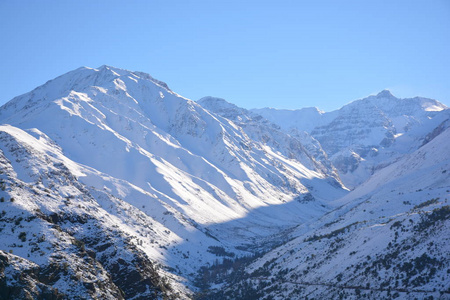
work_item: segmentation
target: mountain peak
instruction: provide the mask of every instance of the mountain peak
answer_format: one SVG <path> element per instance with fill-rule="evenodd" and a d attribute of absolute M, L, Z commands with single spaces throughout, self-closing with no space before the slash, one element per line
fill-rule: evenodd
<path fill-rule="evenodd" d="M 204 108 L 209 111 L 217 114 L 228 119 L 236 121 L 237 120 L 241 121 L 250 117 L 247 116 L 249 112 L 245 109 L 237 106 L 229 102 L 224 99 L 210 96 L 207 96 L 197 100 L 197 103 Z"/>
<path fill-rule="evenodd" d="M 210 107 L 214 107 L 224 109 L 238 109 L 239 107 L 234 104 L 231 103 L 222 98 L 215 97 L 211 96 L 206 96 L 196 101 L 202 106 L 212 108 Z"/>
<path fill-rule="evenodd" d="M 387 89 L 385 89 L 383 90 L 376 95 L 377 98 L 397 98 Z"/>
<path fill-rule="evenodd" d="M 95 69 L 98 71 L 109 72 L 115 75 L 116 76 L 125 76 L 129 74 L 135 73 L 135 72 L 125 69 L 115 67 L 107 65 L 103 65 Z"/>

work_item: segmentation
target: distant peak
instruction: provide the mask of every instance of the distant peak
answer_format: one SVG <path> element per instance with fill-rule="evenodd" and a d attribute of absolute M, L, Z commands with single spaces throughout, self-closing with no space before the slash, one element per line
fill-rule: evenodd
<path fill-rule="evenodd" d="M 239 121 L 248 120 L 249 118 L 247 115 L 249 112 L 245 109 L 239 107 L 234 104 L 228 102 L 224 99 L 215 97 L 208 96 L 197 100 L 197 103 L 205 109 L 209 111 L 217 114 L 221 116 L 235 121 L 235 120 Z"/>
<path fill-rule="evenodd" d="M 227 101 L 225 99 L 217 97 L 209 96 L 205 96 L 198 100 L 198 102 L 216 102 L 227 103 Z"/>
<path fill-rule="evenodd" d="M 132 71 L 107 65 L 103 65 L 99 67 L 95 70 L 102 72 L 111 73 L 116 76 L 127 76 L 132 75 L 132 74 L 140 77 L 143 79 L 151 81 L 156 84 L 168 90 L 168 91 L 172 91 L 171 90 L 165 82 L 156 79 L 147 73 L 138 71 Z"/>
<path fill-rule="evenodd" d="M 310 112 L 314 112 L 319 114 L 323 114 L 326 112 L 322 110 L 321 110 L 317 107 L 304 107 L 306 108 L 302 108 L 301 110 Z"/>
<path fill-rule="evenodd" d="M 387 89 L 385 89 L 383 90 L 376 95 L 377 98 L 395 98 L 395 96 L 393 96 L 393 94 Z"/>
<path fill-rule="evenodd" d="M 100 70 L 105 69 L 116 70 L 120 70 L 125 71 L 127 70 L 122 69 L 107 65 L 102 65 L 96 69 Z"/>
<path fill-rule="evenodd" d="M 117 76 L 121 76 L 126 75 L 132 73 L 131 71 L 124 69 L 118 68 L 111 66 L 107 65 L 103 65 L 99 67 L 95 70 L 101 71 L 99 72 L 111 73 Z"/>
<path fill-rule="evenodd" d="M 213 106 L 223 108 L 239 108 L 234 104 L 230 103 L 224 99 L 222 98 L 214 97 L 210 96 L 206 96 L 196 101 L 200 104 L 200 105 L 205 107 L 206 106 L 211 107 Z"/>

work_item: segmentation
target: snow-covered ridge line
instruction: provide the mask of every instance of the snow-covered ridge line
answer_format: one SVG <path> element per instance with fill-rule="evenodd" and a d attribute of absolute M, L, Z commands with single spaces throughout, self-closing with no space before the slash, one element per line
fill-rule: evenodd
<path fill-rule="evenodd" d="M 310 297 L 355 299 L 372 294 L 381 299 L 407 295 L 436 297 L 448 290 L 448 271 L 448 240 L 445 235 L 449 224 L 449 110 L 434 100 L 422 98 L 398 99 L 387 91 L 351 103 L 333 113 L 324 113 L 315 108 L 280 113 L 271 109 L 271 119 L 260 112 L 243 109 L 220 98 L 206 97 L 196 102 L 182 97 L 148 74 L 104 66 L 96 69 L 83 67 L 56 78 L 28 93 L 15 98 L 0 108 L 0 233 L 0 294 L 22 299 L 26 293 L 33 296 L 75 299 L 81 295 L 90 299 L 186 299 L 198 296 L 217 299 L 240 299 L 272 297 L 282 299 Z M 342 185 L 341 177 L 356 189 L 350 192 Z"/>
<path fill-rule="evenodd" d="M 327 175 L 334 171 L 328 166 L 320 165 L 298 140 L 289 137 L 265 139 L 266 122 L 248 123 L 250 132 L 235 121 L 225 118 L 169 90 L 168 86 L 145 74 L 104 66 L 97 69 L 81 68 L 56 78 L 26 94 L 15 98 L 0 108 L 0 124 L 4 138 L 0 144 L 8 177 L 3 197 L 16 199 L 8 211 L 13 215 L 24 213 L 35 219 L 39 228 L 47 228 L 55 241 L 59 238 L 50 229 L 58 225 L 69 243 L 74 238 L 84 243 L 73 241 L 89 253 L 99 251 L 105 254 L 95 261 L 114 278 L 111 288 L 119 283 L 106 259 L 106 253 L 117 253 L 112 249 L 120 248 L 120 254 L 131 258 L 118 264 L 128 264 L 134 260 L 145 261 L 149 268 L 142 276 L 156 272 L 160 278 L 165 278 L 185 297 L 193 287 L 192 282 L 198 268 L 216 261 L 222 252 L 232 256 L 249 255 L 267 247 L 266 241 L 277 234 L 276 241 L 288 237 L 281 233 L 301 222 L 318 217 L 329 209 L 328 202 L 347 193 L 337 178 Z M 31 248 L 11 231 L 10 239 L 1 244 L 1 249 L 11 250 L 25 258 Z M 30 261 L 44 268 L 52 264 L 55 253 L 48 249 L 44 257 L 30 256 Z M 149 285 L 149 291 L 171 295 L 160 280 Z M 91 237 L 98 234 L 105 237 L 115 235 L 115 242 L 104 246 Z M 8 218 L 4 230 L 11 230 L 14 219 Z M 76 226 L 78 233 L 70 232 L 70 226 Z M 59 181 L 58 174 L 66 174 L 63 181 Z M 130 288 L 127 293 L 131 295 L 137 291 Z M 288 143 L 278 148 L 276 143 Z M 66 289 L 65 295 L 73 293 Z"/>
<path fill-rule="evenodd" d="M 436 100 L 420 97 L 401 99 L 397 98 L 387 89 L 377 94 L 361 99 L 356 100 L 335 111 L 323 113 L 315 109 L 303 109 L 294 111 L 270 109 L 260 109 L 252 110 L 278 125 L 284 130 L 292 134 L 299 132 L 306 131 L 319 142 L 336 168 L 341 179 L 346 186 L 354 188 L 369 178 L 374 171 L 395 161 L 403 154 L 412 152 L 422 145 L 426 135 L 449 117 L 449 108 Z"/>

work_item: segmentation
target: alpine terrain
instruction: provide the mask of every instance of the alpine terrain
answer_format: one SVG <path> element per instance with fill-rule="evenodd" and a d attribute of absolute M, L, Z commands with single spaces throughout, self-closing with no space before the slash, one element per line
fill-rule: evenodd
<path fill-rule="evenodd" d="M 399 99 L 387 91 L 351 103 L 336 111 L 325 113 L 313 107 L 294 111 L 270 109 L 246 110 L 219 98 L 207 97 L 194 101 L 184 98 L 150 75 L 106 66 L 95 68 L 82 67 L 51 80 L 30 92 L 13 99 L 0 107 L 0 299 L 415 299 L 450 299 L 450 176 L 450 110 L 440 102 L 425 98 Z"/>

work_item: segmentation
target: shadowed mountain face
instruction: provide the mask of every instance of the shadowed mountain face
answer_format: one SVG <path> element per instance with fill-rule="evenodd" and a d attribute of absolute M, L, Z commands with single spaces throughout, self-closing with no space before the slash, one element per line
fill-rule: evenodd
<path fill-rule="evenodd" d="M 444 213 L 443 224 L 447 227 L 444 201 L 448 179 L 446 174 L 448 155 L 446 140 L 448 124 L 447 110 L 440 103 L 424 98 L 397 99 L 387 91 L 352 103 L 335 112 L 325 113 L 313 109 L 297 112 L 315 115 L 291 126 L 287 117 L 277 124 L 275 111 L 269 116 L 240 108 L 219 98 L 206 97 L 196 102 L 186 99 L 170 90 L 166 84 L 144 73 L 103 66 L 97 69 L 80 68 L 52 80 L 30 92 L 15 98 L 0 108 L 0 232 L 0 294 L 15 297 L 74 299 L 80 295 L 90 299 L 135 299 L 172 298 L 209 297 L 244 299 L 255 291 L 246 287 L 249 282 L 256 286 L 257 277 L 270 278 L 270 284 L 264 281 L 258 297 L 295 295 L 305 296 L 287 285 L 286 295 L 278 292 L 275 286 L 304 274 L 304 268 L 317 268 L 315 274 L 323 279 L 326 287 L 332 278 L 321 276 L 329 271 L 319 266 L 340 264 L 343 254 L 353 258 L 353 244 L 365 255 L 370 251 L 363 240 L 373 226 L 398 220 L 406 229 L 405 239 L 418 237 L 405 216 L 415 213 L 414 206 L 435 208 Z M 340 228 L 348 228 L 352 235 L 332 242 L 343 244 L 341 254 L 325 258 L 314 251 L 334 246 L 322 243 L 326 239 L 342 238 Z M 444 267 L 431 264 L 437 270 L 414 288 L 443 288 L 436 283 L 436 276 L 445 277 Z M 407 259 L 415 260 L 423 252 L 417 251 L 395 260 L 400 265 Z M 339 291 L 313 292 L 317 297 L 340 296 Z M 420 247 L 434 241 L 431 232 L 413 247 Z M 341 177 L 357 188 L 351 194 L 342 184 Z M 432 197 L 441 199 L 422 204 L 426 189 Z M 379 255 L 387 255 L 391 246 L 374 248 Z M 341 269 L 339 277 L 348 285 L 353 284 Z M 370 280 L 380 285 L 386 277 L 379 276 Z M 299 125 L 309 123 L 310 133 L 302 131 Z M 433 262 L 442 260 L 442 252 L 436 251 Z M 413 187 L 421 190 L 406 200 Z M 442 240 L 438 247 L 446 251 L 446 241 Z M 373 238 L 371 243 L 390 240 Z M 360 181 L 370 177 L 366 184 L 359 185 Z M 422 209 L 425 218 L 432 215 Z M 309 283 L 317 277 L 307 277 Z M 433 232 L 441 233 L 443 226 Z M 400 253 L 403 248 L 395 244 Z"/>

